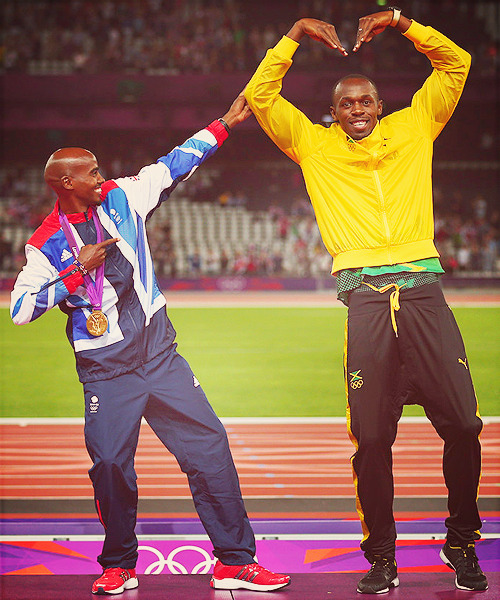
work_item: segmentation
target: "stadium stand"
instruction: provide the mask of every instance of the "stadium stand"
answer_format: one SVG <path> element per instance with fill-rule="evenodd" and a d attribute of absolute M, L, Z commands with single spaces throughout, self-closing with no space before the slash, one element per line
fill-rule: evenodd
<path fill-rule="evenodd" d="M 276 203 L 271 199 L 285 197 L 290 193 L 285 177 L 280 188 L 273 187 L 272 196 L 258 203 L 241 204 L 242 191 L 216 193 L 223 183 L 216 181 L 224 175 L 206 166 L 192 177 L 199 185 L 180 185 L 172 197 L 155 214 L 148 227 L 158 275 L 172 278 L 229 275 L 248 275 L 302 277 L 313 277 L 328 273 L 331 260 L 322 244 L 305 189 L 290 203 Z M 470 196 L 452 188 L 444 189 L 435 186 L 436 216 L 436 239 L 447 273 L 493 275 L 500 270 L 500 212 L 480 193 Z M 0 171 L 0 216 L 2 257 L 0 275 L 11 278 L 24 264 L 23 246 L 27 238 L 52 207 L 54 199 L 42 180 L 43 167 Z M 202 195 L 203 201 L 196 201 L 208 181 L 211 186 Z M 263 180 L 267 174 L 254 174 L 258 179 Z"/>
<path fill-rule="evenodd" d="M 169 0 L 107 0 L 100 2 L 85 0 L 6 0 L 3 4 L 3 25 L 4 39 L 2 55 L 3 68 L 8 71 L 41 74 L 96 73 L 120 71 L 161 74 L 233 72 L 252 70 L 266 51 L 283 34 L 284 24 L 303 16 L 311 16 L 335 23 L 343 43 L 348 44 L 358 16 L 371 13 L 389 3 L 354 0 L 348 2 L 325 0 L 275 0 L 266 3 L 266 11 L 260 3 L 241 0 L 192 0 L 185 2 Z M 498 4 L 493 0 L 442 0 L 438 6 L 429 0 L 415 0 L 405 3 L 405 10 L 421 23 L 429 22 L 445 32 L 453 21 L 453 39 L 473 53 L 476 68 L 483 74 L 493 74 L 498 66 Z M 382 36 L 374 41 L 377 51 L 369 49 L 357 57 L 353 57 L 355 69 L 370 73 L 387 70 L 405 72 L 409 68 L 425 68 L 426 63 L 409 48 L 394 50 L 394 36 Z M 304 42 L 296 69 L 322 69 L 329 52 L 320 45 Z"/>
<path fill-rule="evenodd" d="M 84 145 L 98 154 L 105 177 L 129 176 L 218 115 L 242 82 L 246 81 L 268 47 L 275 43 L 293 20 L 306 15 L 334 22 L 344 43 L 349 44 L 356 18 L 385 6 L 387 2 L 324 0 L 274 0 L 265 4 L 240 0 L 102 0 L 5 0 L 1 7 L 3 23 L 0 51 L 0 65 L 5 83 L 4 112 L 4 166 L 0 171 L 0 277 L 13 277 L 24 262 L 23 244 L 55 201 L 43 182 L 41 160 L 62 145 Z M 331 261 L 320 240 L 301 177 L 248 120 L 218 155 L 197 172 L 185 188 L 181 185 L 150 222 L 149 229 L 158 274 L 165 277 L 227 275 L 313 276 L 328 273 Z M 493 0 L 442 0 L 412 0 L 405 3 L 405 10 L 421 23 L 431 23 L 469 50 L 474 58 L 470 79 L 454 118 L 436 144 L 435 177 L 436 238 L 447 272 L 457 274 L 479 273 L 493 278 L 500 268 L 500 212 L 498 208 L 498 134 L 492 115 L 497 105 L 495 82 L 498 69 L 499 5 Z M 430 69 L 426 60 L 390 34 L 378 37 L 358 55 L 350 57 L 350 69 L 373 75 L 389 98 L 387 112 L 402 107 Z M 321 120 L 323 107 L 315 98 L 327 96 L 340 67 L 327 49 L 304 40 L 289 79 L 294 93 L 312 119 Z M 144 128 L 145 147 L 137 149 L 138 129 Z"/>

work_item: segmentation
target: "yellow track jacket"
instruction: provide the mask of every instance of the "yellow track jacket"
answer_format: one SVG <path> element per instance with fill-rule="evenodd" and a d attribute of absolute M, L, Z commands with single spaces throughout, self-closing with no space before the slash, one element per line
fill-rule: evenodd
<path fill-rule="evenodd" d="M 292 63 L 292 56 L 300 44 L 285 36 L 266 55 L 245 89 L 245 96 L 260 125 L 278 147 L 301 167 L 324 244 L 333 257 L 332 274 L 346 268 L 389 265 L 439 256 L 433 241 L 434 235 L 431 176 L 433 143 L 452 114 L 462 92 L 470 66 L 470 55 L 436 30 L 413 21 L 404 35 L 414 43 L 417 50 L 425 54 L 431 61 L 433 72 L 412 98 L 411 106 L 382 118 L 368 137 L 355 142 L 335 123 L 329 129 L 313 123 L 299 110 L 280 95 L 282 80 Z"/>

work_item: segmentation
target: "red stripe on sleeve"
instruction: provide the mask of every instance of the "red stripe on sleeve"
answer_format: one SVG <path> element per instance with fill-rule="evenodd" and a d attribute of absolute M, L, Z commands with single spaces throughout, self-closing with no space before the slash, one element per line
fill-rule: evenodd
<path fill-rule="evenodd" d="M 228 137 L 228 133 L 224 125 L 220 121 L 216 120 L 209 125 L 206 129 L 212 133 L 216 138 L 218 146 L 220 147 Z"/>
<path fill-rule="evenodd" d="M 62 280 L 70 294 L 73 294 L 79 286 L 83 285 L 83 277 L 80 271 L 78 270 L 74 273 L 66 277 L 64 276 L 75 268 L 75 264 L 71 264 L 59 273 L 60 276 L 64 278 Z"/>

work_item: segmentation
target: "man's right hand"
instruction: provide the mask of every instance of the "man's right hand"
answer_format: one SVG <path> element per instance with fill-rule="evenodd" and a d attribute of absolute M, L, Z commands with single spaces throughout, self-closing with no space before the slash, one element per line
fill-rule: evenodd
<path fill-rule="evenodd" d="M 296 22 L 286 35 L 295 41 L 299 43 L 303 36 L 307 35 L 313 39 L 322 42 L 328 47 L 339 51 L 343 56 L 347 56 L 348 54 L 339 39 L 335 28 L 333 25 L 323 21 L 311 18 L 303 18 Z"/>
<path fill-rule="evenodd" d="M 111 238 L 99 243 L 86 245 L 82 247 L 78 256 L 78 261 L 84 266 L 87 271 L 90 271 L 100 266 L 105 261 L 106 255 L 106 250 L 108 246 L 121 240 L 118 238 Z"/>
<path fill-rule="evenodd" d="M 227 113 L 222 117 L 227 124 L 229 128 L 231 128 L 247 119 L 252 113 L 250 108 L 244 96 L 244 89 L 237 97 L 233 102 Z"/>

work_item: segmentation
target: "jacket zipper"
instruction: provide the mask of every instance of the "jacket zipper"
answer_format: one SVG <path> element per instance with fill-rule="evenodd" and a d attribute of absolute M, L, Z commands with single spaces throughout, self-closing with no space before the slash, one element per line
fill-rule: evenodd
<path fill-rule="evenodd" d="M 381 209 L 382 218 L 384 225 L 386 234 L 387 246 L 390 262 L 392 263 L 391 251 L 390 250 L 391 235 L 386 212 L 385 201 L 378 173 L 375 169 L 372 171 L 377 191 L 379 197 L 379 201 Z"/>
<path fill-rule="evenodd" d="M 142 332 L 140 332 L 138 328 L 131 312 L 128 307 L 124 307 L 123 310 L 128 316 L 131 322 L 133 327 L 137 334 L 136 337 L 137 342 L 136 343 L 138 354 L 141 358 L 141 363 L 145 363 L 145 356 L 143 347 L 140 345 L 138 340 L 142 337 Z M 122 280 L 126 280 L 125 276 L 119 268 L 115 262 L 111 261 L 110 266 L 121 276 Z"/>

